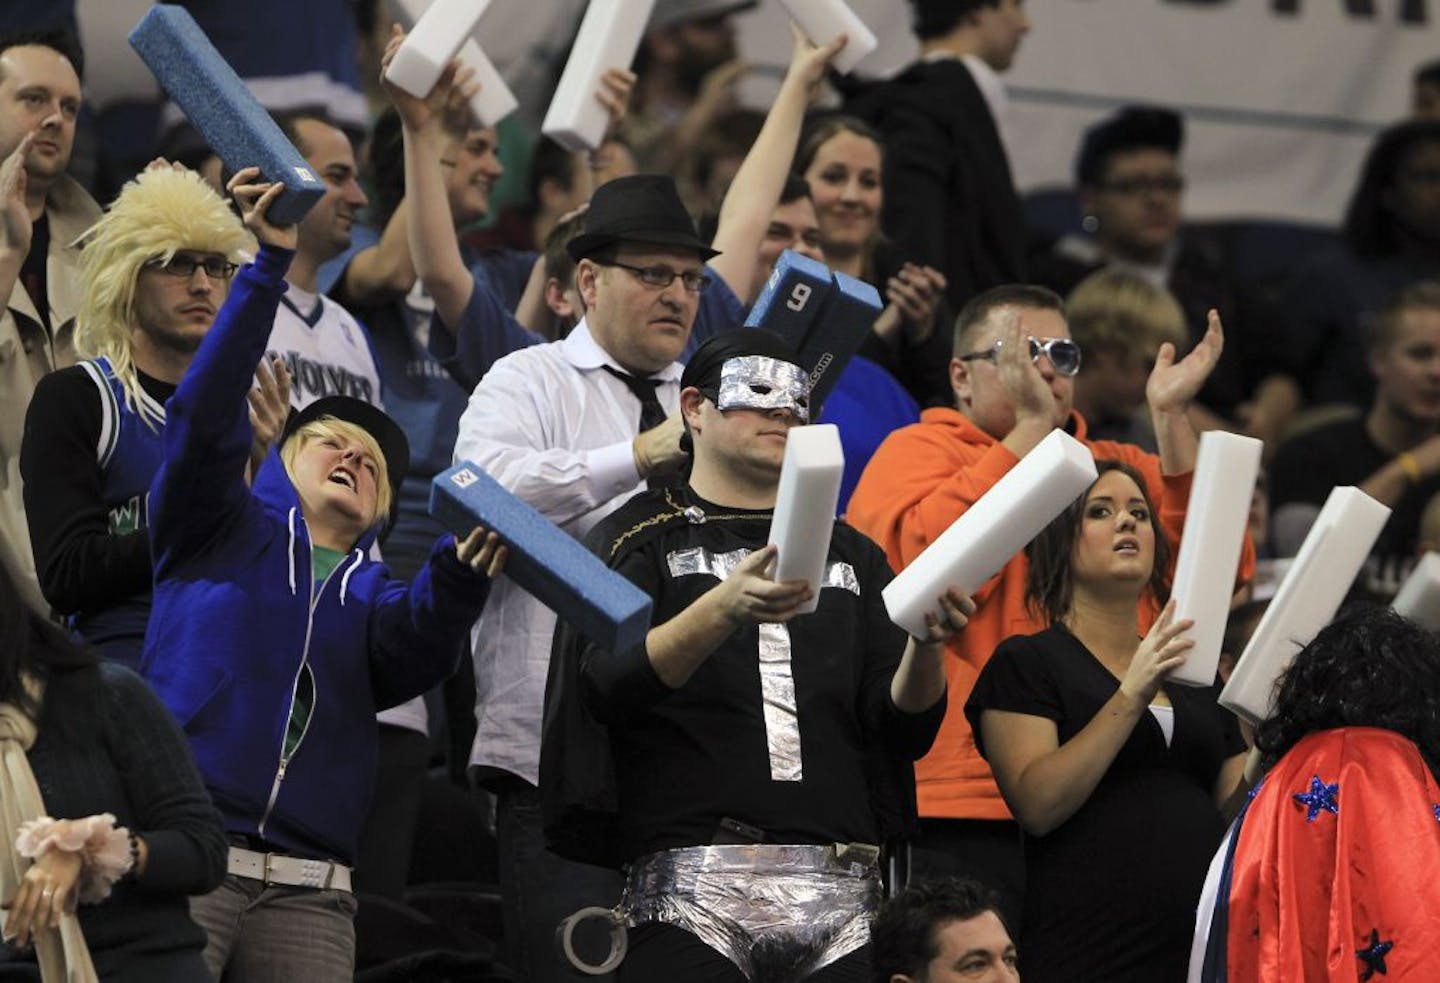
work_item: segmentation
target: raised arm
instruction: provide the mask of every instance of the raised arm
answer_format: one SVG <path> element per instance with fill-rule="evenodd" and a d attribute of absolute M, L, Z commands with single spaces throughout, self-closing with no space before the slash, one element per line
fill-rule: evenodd
<path fill-rule="evenodd" d="M 412 287 L 417 276 L 411 256 L 408 234 L 408 203 L 403 198 L 387 222 L 378 242 L 355 253 L 342 274 L 343 290 L 349 301 L 360 306 L 375 306 L 405 296 Z"/>
<path fill-rule="evenodd" d="M 734 178 L 722 204 L 713 247 L 722 253 L 709 263 L 745 304 L 752 303 L 761 284 L 755 283 L 756 255 L 791 168 L 804 116 L 813 93 L 823 79 L 826 66 L 846 42 L 843 36 L 822 47 L 816 48 L 792 25 L 794 39 L 790 66 L 760 132 Z"/>
<path fill-rule="evenodd" d="M 35 140 L 35 133 L 26 135 L 12 153 L 0 165 L 0 317 L 10 316 L 3 306 L 13 292 L 31 245 L 33 224 L 26 201 L 27 176 L 23 163 Z"/>
<path fill-rule="evenodd" d="M 244 472 L 253 441 L 247 396 L 270 334 L 296 242 L 295 226 L 277 227 L 265 220 L 265 211 L 283 189 L 283 185 L 255 184 L 259 170 L 250 166 L 236 174 L 228 188 L 241 209 L 244 222 L 260 242 L 259 255 L 236 274 L 227 297 L 167 407 L 163 462 L 151 488 L 151 543 L 157 572 L 184 552 L 195 548 L 242 506 L 248 495 Z"/>
<path fill-rule="evenodd" d="M 1207 332 L 1186 357 L 1176 363 L 1174 346 L 1168 342 L 1162 345 L 1147 383 L 1146 394 L 1156 437 L 1163 475 L 1173 475 L 1194 471 L 1198 447 L 1198 436 L 1188 414 L 1196 395 L 1218 362 L 1224 341 L 1222 325 L 1217 311 L 1210 310 Z"/>
<path fill-rule="evenodd" d="M 405 190 L 410 213 L 406 224 L 409 250 L 417 274 L 434 300 L 437 312 L 446 325 L 457 325 L 476 286 L 461 253 L 445 186 L 441 154 L 446 137 L 442 107 L 451 99 L 468 99 L 478 88 L 469 71 L 452 62 L 427 98 L 416 98 L 383 78 L 406 35 L 398 27 L 394 27 L 382 61 L 382 83 L 401 117 L 404 152 Z"/>

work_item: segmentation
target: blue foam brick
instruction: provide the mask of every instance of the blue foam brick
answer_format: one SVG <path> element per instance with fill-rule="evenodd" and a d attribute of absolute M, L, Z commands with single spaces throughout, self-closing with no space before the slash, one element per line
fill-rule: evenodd
<path fill-rule="evenodd" d="M 764 288 L 752 307 L 744 326 L 764 328 L 779 335 L 798 351 L 802 346 L 831 289 L 831 273 L 825 265 L 787 249 L 781 254 Z"/>
<path fill-rule="evenodd" d="M 871 284 L 836 271 L 833 275 L 833 286 L 799 350 L 800 363 L 810 374 L 811 389 L 810 402 L 813 414 L 818 415 L 821 406 L 848 362 L 856 353 L 870 331 L 882 307 L 879 294 Z"/>
<path fill-rule="evenodd" d="M 286 190 L 269 208 L 268 218 L 277 225 L 296 224 L 325 193 L 325 185 L 205 35 L 186 8 L 169 4 L 158 4 L 150 8 L 129 34 L 129 42 L 169 95 L 175 101 L 208 144 L 232 170 L 257 165 L 267 181 L 284 181 Z"/>
<path fill-rule="evenodd" d="M 503 573 L 597 643 L 613 652 L 623 652 L 642 645 L 650 626 L 652 599 L 623 576 L 609 569 L 600 559 L 539 512 L 509 492 L 476 465 L 464 461 L 433 478 L 429 511 L 438 521 L 462 536 L 478 525 L 494 530 L 511 551 Z"/>

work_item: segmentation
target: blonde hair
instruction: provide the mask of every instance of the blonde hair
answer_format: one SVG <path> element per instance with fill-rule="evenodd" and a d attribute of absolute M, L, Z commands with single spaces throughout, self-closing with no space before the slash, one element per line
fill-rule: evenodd
<path fill-rule="evenodd" d="M 1142 351 L 1145 343 L 1157 348 L 1168 340 L 1180 350 L 1189 339 L 1184 312 L 1171 292 L 1134 274 L 1116 270 L 1103 270 L 1089 276 L 1073 289 L 1066 300 L 1065 313 L 1073 338 L 1085 353 L 1103 351 L 1132 356 Z"/>
<path fill-rule="evenodd" d="M 316 439 L 331 438 L 358 442 L 377 464 L 376 485 L 377 489 L 375 514 L 370 519 L 370 525 L 389 516 L 392 498 L 387 461 L 377 441 L 367 430 L 353 423 L 325 414 L 299 427 L 286 440 L 280 450 L 280 458 L 287 472 L 294 481 L 294 463 L 305 444 Z"/>
<path fill-rule="evenodd" d="M 74 337 L 77 352 L 85 357 L 106 357 L 125 390 L 127 403 L 154 429 L 161 421 L 149 414 L 138 397 L 139 383 L 131 352 L 131 333 L 139 327 L 134 318 L 135 287 L 143 266 L 154 261 L 167 262 L 181 249 L 220 254 L 237 264 L 255 249 L 254 240 L 220 196 L 196 172 L 165 167 L 144 171 L 126 185 L 109 210 L 76 241 L 83 246 L 78 264 L 83 284 Z"/>

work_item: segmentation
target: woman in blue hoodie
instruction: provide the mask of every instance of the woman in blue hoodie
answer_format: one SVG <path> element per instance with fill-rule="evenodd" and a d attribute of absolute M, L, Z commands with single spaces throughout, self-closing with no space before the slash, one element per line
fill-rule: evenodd
<path fill-rule="evenodd" d="M 193 902 L 192 913 L 210 935 L 205 961 L 217 979 L 314 982 L 351 980 L 354 955 L 350 869 L 372 788 L 376 751 L 375 713 L 429 690 L 451 673 L 505 554 L 494 536 L 476 528 L 462 543 L 442 536 L 412 584 L 398 582 L 368 554 L 409 458 L 404 434 L 382 411 L 344 396 L 319 401 L 291 420 L 283 439 L 246 487 L 245 466 L 251 440 L 246 397 L 256 365 L 262 358 L 296 241 L 296 227 L 271 225 L 265 213 L 283 186 L 258 183 L 258 170 L 248 167 L 229 186 L 260 246 L 255 262 L 240 269 L 221 311 L 168 405 L 163 463 L 151 489 L 151 534 L 156 589 L 143 662 L 144 674 L 183 727 L 230 838 L 228 877 L 218 890 Z"/>

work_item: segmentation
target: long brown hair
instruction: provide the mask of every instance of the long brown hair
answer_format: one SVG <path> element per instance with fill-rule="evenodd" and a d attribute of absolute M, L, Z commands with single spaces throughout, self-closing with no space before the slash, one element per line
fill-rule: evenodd
<path fill-rule="evenodd" d="M 1149 511 L 1154 535 L 1154 553 L 1152 569 L 1147 587 L 1162 605 L 1168 596 L 1169 543 L 1158 520 L 1158 512 L 1151 498 L 1143 475 L 1130 465 L 1116 460 L 1096 460 L 1097 480 L 1055 519 L 1050 522 L 1025 548 L 1029 564 L 1026 587 L 1026 604 L 1033 614 L 1051 624 L 1061 623 L 1073 605 L 1073 557 L 1087 500 L 1096 483 L 1108 472 L 1117 471 L 1131 478 L 1139 489 Z"/>

